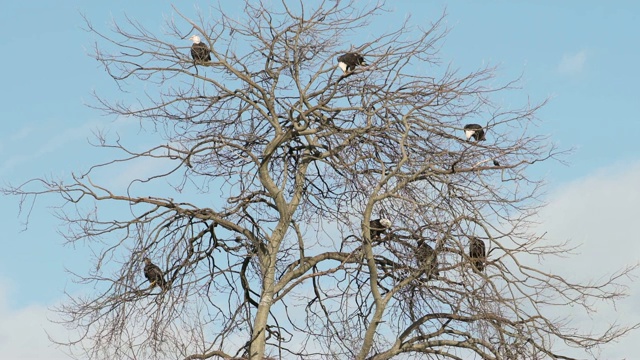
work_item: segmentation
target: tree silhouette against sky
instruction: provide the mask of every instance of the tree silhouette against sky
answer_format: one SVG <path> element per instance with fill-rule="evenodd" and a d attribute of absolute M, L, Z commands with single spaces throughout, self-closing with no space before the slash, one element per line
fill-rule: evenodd
<path fill-rule="evenodd" d="M 591 333 L 556 315 L 568 304 L 588 312 L 600 299 L 613 300 L 625 295 L 621 281 L 632 267 L 589 283 L 573 283 L 560 274 L 546 272 L 540 262 L 543 256 L 566 253 L 566 244 L 555 244 L 534 231 L 535 217 L 541 206 L 542 183 L 529 168 L 562 155 L 547 137 L 533 134 L 539 103 L 506 108 L 499 100 L 518 90 L 516 81 L 499 85 L 490 66 L 467 74 L 438 59 L 439 46 L 447 32 L 441 16 L 415 27 L 410 19 L 383 33 L 375 25 L 388 13 L 382 4 L 341 1 L 272 3 L 245 1 L 239 14 L 229 12 L 239 5 L 228 3 L 193 20 L 176 9 L 159 34 L 129 17 L 106 33 L 86 22 L 98 40 L 94 55 L 122 90 L 122 101 L 97 96 L 96 107 L 113 116 L 139 123 L 140 131 L 154 138 L 122 138 L 98 131 L 94 144 L 119 154 L 67 179 L 39 178 L 3 191 L 23 197 L 23 211 L 28 216 L 31 201 L 51 192 L 62 197 L 56 213 L 66 226 L 61 231 L 68 241 L 90 247 L 96 253 L 89 272 L 74 274 L 88 289 L 58 308 L 79 338 L 64 342 L 94 358 L 290 359 L 571 359 L 566 346 L 588 351 L 623 335 L 635 326 L 612 325 L 602 333 Z M 167 286 L 151 287 L 142 273 L 146 256 L 163 270 Z M 211 50 L 211 63 L 194 62 L 190 55 L 190 36 L 197 35 Z M 337 57 L 349 51 L 363 54 L 366 64 L 345 73 L 337 67 Z M 127 164 L 144 173 L 120 190 L 109 181 Z M 479 123 L 486 133 L 486 141 L 466 140 L 463 128 L 468 123 Z M 372 239 L 369 222 L 381 218 L 390 219 L 392 227 Z M 469 244 L 477 238 L 486 245 L 486 259 L 469 257 Z"/>

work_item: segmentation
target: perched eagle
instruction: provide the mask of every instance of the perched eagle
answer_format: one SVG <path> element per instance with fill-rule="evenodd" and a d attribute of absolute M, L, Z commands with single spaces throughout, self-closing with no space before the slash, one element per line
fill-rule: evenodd
<path fill-rule="evenodd" d="M 158 285 L 162 290 L 167 290 L 168 286 L 164 278 L 164 275 L 161 269 L 156 265 L 152 263 L 150 259 L 145 257 L 144 259 L 145 265 L 144 270 L 144 274 L 147 279 L 150 283 L 150 289 Z"/>
<path fill-rule="evenodd" d="M 485 243 L 481 240 L 475 237 L 470 237 L 469 254 L 470 259 L 471 257 L 471 262 L 474 268 L 478 271 L 483 271 L 485 267 L 486 257 L 486 252 Z"/>
<path fill-rule="evenodd" d="M 370 237 L 373 241 L 374 239 L 379 240 L 382 233 L 383 234 L 388 229 L 390 228 L 392 223 L 389 219 L 383 218 L 381 219 L 371 220 L 369 225 L 370 231 Z"/>
<path fill-rule="evenodd" d="M 464 126 L 465 135 L 468 142 L 468 140 L 473 137 L 474 141 L 482 141 L 486 140 L 485 136 L 485 132 L 480 124 L 468 124 Z"/>
<path fill-rule="evenodd" d="M 347 53 L 342 55 L 337 58 L 338 62 L 338 66 L 342 69 L 344 73 L 346 73 L 354 70 L 356 66 L 363 66 L 367 65 L 364 60 L 363 56 L 357 53 Z"/>
<path fill-rule="evenodd" d="M 191 56 L 195 63 L 203 64 L 211 61 L 210 51 L 208 47 L 203 43 L 201 41 L 200 36 L 194 35 L 189 38 L 193 43 L 191 47 Z"/>
<path fill-rule="evenodd" d="M 424 271 L 429 279 L 439 275 L 437 258 L 435 250 L 422 239 L 421 238 L 418 242 L 415 255 L 419 268 Z"/>

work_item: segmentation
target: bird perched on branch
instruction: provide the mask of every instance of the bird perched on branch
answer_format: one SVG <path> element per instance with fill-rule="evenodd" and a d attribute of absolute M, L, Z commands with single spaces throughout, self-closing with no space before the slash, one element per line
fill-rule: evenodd
<path fill-rule="evenodd" d="M 367 65 L 364 60 L 363 56 L 357 53 L 347 53 L 342 55 L 337 58 L 338 62 L 338 66 L 342 69 L 344 73 L 346 73 L 354 70 L 356 66 L 363 66 Z"/>
<path fill-rule="evenodd" d="M 385 218 L 380 218 L 382 219 L 371 220 L 369 225 L 370 231 L 370 236 L 371 240 L 380 240 L 381 235 L 385 232 L 390 228 L 392 224 L 390 220 Z"/>
<path fill-rule="evenodd" d="M 168 285 L 164 278 L 164 273 L 157 265 L 153 264 L 149 258 L 145 257 L 143 260 L 145 264 L 144 270 L 144 274 L 147 279 L 150 283 L 150 288 L 158 286 L 163 290 L 168 290 Z"/>
<path fill-rule="evenodd" d="M 486 140 L 485 136 L 485 132 L 480 124 L 468 124 L 464 126 L 465 135 L 468 142 L 468 140 L 473 137 L 474 141 L 484 141 Z"/>
<path fill-rule="evenodd" d="M 417 247 L 415 253 L 416 259 L 421 270 L 423 270 L 429 279 L 439 275 L 437 258 L 435 250 L 422 239 L 419 239 L 417 243 Z"/>
<path fill-rule="evenodd" d="M 202 44 L 200 37 L 196 35 L 194 35 L 189 38 L 193 43 L 191 47 L 191 56 L 194 61 L 194 63 L 199 64 L 206 64 L 211 61 L 210 50 L 203 42 Z"/>
<path fill-rule="evenodd" d="M 480 272 L 484 270 L 485 266 L 486 258 L 486 252 L 485 243 L 481 240 L 475 237 L 470 237 L 469 254 L 470 259 L 471 257 L 471 262 L 473 266 L 476 270 Z"/>

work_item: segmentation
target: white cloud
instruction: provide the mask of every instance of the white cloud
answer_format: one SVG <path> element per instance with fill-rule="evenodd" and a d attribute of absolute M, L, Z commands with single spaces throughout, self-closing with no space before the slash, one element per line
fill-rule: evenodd
<path fill-rule="evenodd" d="M 559 63 L 557 69 L 560 74 L 569 75 L 575 75 L 582 72 L 584 69 L 587 58 L 586 50 L 582 50 L 576 53 L 565 53 Z"/>
<path fill-rule="evenodd" d="M 640 261 L 640 234 L 637 230 L 637 211 L 640 195 L 638 188 L 640 181 L 640 162 L 631 165 L 627 163 L 603 169 L 587 177 L 570 183 L 557 190 L 550 198 L 550 202 L 542 214 L 545 219 L 545 228 L 556 238 L 570 239 L 575 243 L 581 243 L 580 267 L 585 271 L 594 270 L 592 265 L 598 263 L 602 270 L 611 271 L 617 268 L 619 264 L 632 263 Z"/>
<path fill-rule="evenodd" d="M 541 231 L 547 231 L 548 237 L 556 241 L 570 240 L 572 245 L 580 247 L 575 250 L 576 254 L 563 259 L 554 259 L 544 263 L 554 271 L 573 280 L 602 280 L 606 276 L 627 265 L 633 265 L 640 262 L 640 236 L 638 230 L 637 210 L 640 199 L 638 188 L 640 181 L 640 162 L 633 164 L 627 163 L 602 169 L 587 177 L 570 183 L 554 192 L 550 198 L 550 203 L 542 212 Z M 572 313 L 574 321 L 586 331 L 604 330 L 606 325 L 615 322 L 622 325 L 629 325 L 640 322 L 640 309 L 637 305 L 640 301 L 640 288 L 633 286 L 632 279 L 625 279 L 629 288 L 629 297 L 614 304 L 608 302 L 598 303 L 596 314 L 575 312 L 577 308 L 564 309 L 566 315 Z M 620 341 L 603 346 L 602 353 L 596 358 L 619 359 L 625 357 L 629 359 L 637 357 L 637 345 L 640 341 L 640 331 L 634 331 Z"/>
<path fill-rule="evenodd" d="M 51 322 L 48 317 L 54 315 L 44 305 L 36 304 L 13 309 L 8 305 L 10 292 L 6 282 L 1 282 L 0 287 L 0 353 L 3 359 L 34 359 L 67 360 L 72 359 L 49 340 L 47 332 L 58 336 L 65 331 L 60 325 Z"/>

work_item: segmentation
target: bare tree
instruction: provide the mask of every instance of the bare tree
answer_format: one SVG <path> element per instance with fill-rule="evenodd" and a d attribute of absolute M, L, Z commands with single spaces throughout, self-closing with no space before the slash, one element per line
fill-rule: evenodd
<path fill-rule="evenodd" d="M 540 206 L 541 181 L 531 176 L 530 165 L 558 157 L 559 153 L 546 137 L 531 133 L 540 104 L 505 109 L 494 99 L 517 90 L 515 82 L 496 86 L 493 67 L 467 73 L 443 65 L 437 57 L 439 42 L 447 34 L 439 18 L 425 29 L 401 22 L 395 31 L 378 34 L 369 22 L 386 13 L 383 5 L 341 1 L 271 3 L 246 0 L 242 16 L 232 16 L 222 7 L 193 20 L 176 9 L 162 34 L 154 34 L 132 18 L 105 33 L 86 22 L 99 41 L 94 56 L 124 91 L 123 103 L 97 96 L 99 108 L 110 114 L 138 121 L 142 130 L 158 135 L 158 142 L 146 149 L 98 132 L 96 145 L 123 153 L 67 180 L 35 179 L 20 186 L 5 188 L 3 192 L 23 196 L 25 202 L 50 193 L 61 195 L 62 203 L 57 213 L 67 226 L 62 234 L 72 243 L 84 242 L 97 253 L 91 272 L 75 275 L 97 291 L 72 298 L 59 310 L 81 335 L 70 344 L 83 347 L 91 358 L 265 359 L 270 358 L 334 359 L 513 359 L 572 358 L 559 350 L 557 342 L 586 351 L 622 336 L 636 326 L 612 326 L 601 334 L 578 331 L 569 319 L 553 318 L 553 310 L 569 304 L 589 311 L 594 301 L 624 297 L 623 279 L 632 269 L 627 267 L 599 282 L 575 283 L 540 268 L 539 258 L 567 251 L 565 244 L 553 244 L 533 231 L 531 225 Z M 101 173 L 118 171 L 120 164 L 159 160 L 171 167 L 132 181 L 124 191 L 115 190 Z M 361 54 L 366 62 L 344 72 L 337 66 L 336 57 L 348 52 Z M 210 62 L 202 52 L 197 60 L 191 59 L 188 37 L 196 34 L 210 50 Z M 390 229 L 378 229 L 372 239 L 369 223 L 378 217 L 392 220 Z M 486 136 L 465 137 L 464 125 L 478 122 Z M 164 281 L 150 264 L 145 279 L 143 258 L 162 269 Z M 480 241 L 483 246 L 469 253 L 470 241 Z"/>

